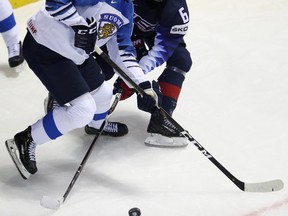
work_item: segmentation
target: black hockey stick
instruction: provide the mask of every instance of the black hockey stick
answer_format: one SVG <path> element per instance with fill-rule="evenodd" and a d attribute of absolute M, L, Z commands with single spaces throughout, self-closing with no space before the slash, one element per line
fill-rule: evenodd
<path fill-rule="evenodd" d="M 74 185 L 81 173 L 88 159 L 91 154 L 97 140 L 101 134 L 106 125 L 106 123 L 109 117 L 116 107 L 121 97 L 121 92 L 117 92 L 119 93 L 116 93 L 114 101 L 111 106 L 105 119 L 100 128 L 98 132 L 95 136 L 88 150 L 78 168 L 69 185 L 64 194 L 61 198 L 55 198 L 47 196 L 43 196 L 40 202 L 40 204 L 44 207 L 51 209 L 58 209 L 65 201 L 72 189 Z"/>
<path fill-rule="evenodd" d="M 173 124 L 176 126 L 180 133 L 181 133 L 186 137 L 198 148 L 198 150 L 202 152 L 204 156 L 210 160 L 217 168 L 221 170 L 223 174 L 229 178 L 240 190 L 250 192 L 268 192 L 281 190 L 284 186 L 283 180 L 278 179 L 269 181 L 254 183 L 246 183 L 238 179 L 231 173 L 220 163 L 195 139 L 191 136 L 187 130 L 186 130 L 173 119 L 164 109 L 160 108 L 161 113 Z M 102 57 L 109 65 L 115 69 L 118 73 L 120 75 L 141 95 L 145 94 L 144 90 L 137 85 L 116 63 L 111 60 L 109 56 L 105 53 L 98 47 L 96 45 L 95 49 L 96 53 Z"/>

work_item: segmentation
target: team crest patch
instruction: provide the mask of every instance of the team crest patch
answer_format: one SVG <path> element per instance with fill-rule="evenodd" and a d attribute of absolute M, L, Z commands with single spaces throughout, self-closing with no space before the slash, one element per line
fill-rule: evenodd
<path fill-rule="evenodd" d="M 124 21 L 118 16 L 114 14 L 110 14 L 106 13 L 107 14 L 101 14 L 101 17 L 99 21 L 98 32 L 98 39 L 105 39 L 109 37 L 110 37 L 117 32 L 117 28 L 118 29 L 123 25 Z"/>

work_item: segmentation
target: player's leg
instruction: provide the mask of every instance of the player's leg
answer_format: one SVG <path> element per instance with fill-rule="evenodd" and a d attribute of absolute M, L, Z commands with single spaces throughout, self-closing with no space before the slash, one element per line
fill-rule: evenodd
<path fill-rule="evenodd" d="M 186 49 L 184 44 L 180 44 L 171 57 L 167 61 L 166 67 L 162 73 L 159 77 L 158 80 L 161 90 L 163 94 L 162 108 L 171 115 L 172 115 L 177 105 L 178 100 L 186 74 L 190 69 L 192 65 L 192 60 L 189 51 Z"/>
<path fill-rule="evenodd" d="M 112 95 L 112 87 L 108 83 L 104 82 L 100 88 L 93 91 L 91 93 L 97 105 L 97 110 L 93 118 L 92 122 L 85 126 L 85 132 L 88 134 L 97 134 L 102 123 L 110 107 L 110 103 Z M 98 60 L 102 57 L 97 57 L 96 61 L 99 65 L 95 65 L 95 63 L 91 62 L 91 64 L 86 64 L 90 67 L 84 66 L 80 66 L 79 68 L 83 76 L 87 82 L 91 89 L 95 89 L 95 86 L 99 86 L 94 82 L 90 81 L 97 79 L 95 72 L 95 70 L 98 71 L 102 70 L 102 72 L 105 76 L 105 80 L 111 79 L 114 74 L 113 68 L 106 63 L 100 61 L 100 65 Z M 128 133 L 128 127 L 124 124 L 119 122 L 115 122 L 107 121 L 106 125 L 102 132 L 102 135 L 106 135 L 116 137 L 123 136 Z M 44 103 L 44 108 L 46 112 L 53 109 L 59 105 L 50 92 L 47 98 L 45 98 Z M 86 61 L 88 61 L 94 61 L 93 57 Z M 90 66 L 94 65 L 94 67 Z"/>
<path fill-rule="evenodd" d="M 22 50 L 21 40 L 20 39 L 18 30 L 12 8 L 10 3 L 9 0 L 1 0 L 0 3 L 0 33 L 1 33 L 8 50 L 8 58 L 9 66 L 14 69 L 15 69 L 16 72 L 20 72 L 21 70 L 20 66 L 24 61 Z"/>
<path fill-rule="evenodd" d="M 96 112 L 94 115 L 93 119 L 89 124 L 85 126 L 85 132 L 88 134 L 97 134 L 105 118 L 108 113 L 110 106 L 110 102 L 113 95 L 112 94 L 112 86 L 108 82 L 104 82 L 101 86 L 92 92 L 91 93 L 96 103 L 97 107 Z M 114 122 L 108 121 L 105 127 L 102 132 L 102 135 L 107 135 L 115 137 L 123 136 L 128 133 L 128 128 L 125 124 L 118 122 Z"/>
<path fill-rule="evenodd" d="M 96 109 L 96 105 L 94 99 L 91 95 L 89 86 L 76 65 L 70 60 L 37 43 L 29 33 L 28 33 L 24 41 L 23 52 L 29 66 L 45 86 L 49 92 L 53 94 L 61 106 L 57 107 L 23 131 L 15 135 L 14 138 L 6 141 L 7 148 L 16 166 L 23 178 L 28 178 L 32 174 L 37 172 L 35 153 L 36 146 L 55 139 L 68 132 L 76 128 L 81 128 L 90 122 L 93 118 Z M 103 84 L 104 78 L 99 75 L 97 80 L 93 80 L 99 85 Z M 63 105 L 67 103 L 71 104 L 68 108 Z"/>
<path fill-rule="evenodd" d="M 89 124 L 85 126 L 85 132 L 88 134 L 97 134 L 99 129 L 101 126 L 110 108 L 111 99 L 113 95 L 112 92 L 112 85 L 105 81 L 100 87 L 95 90 L 95 84 L 96 83 L 92 81 L 97 78 L 95 75 L 95 70 L 102 71 L 102 74 L 106 76 L 107 72 L 112 70 L 114 75 L 113 68 L 106 64 L 94 65 L 94 67 L 90 67 L 94 64 L 92 63 L 87 67 L 81 67 L 80 69 L 84 78 L 85 78 L 87 82 L 90 87 L 90 89 L 94 89 L 91 94 L 94 99 L 97 106 L 96 112 L 94 115 L 93 119 Z M 128 128 L 126 125 L 119 122 L 114 122 L 108 121 L 105 127 L 102 132 L 102 135 L 107 135 L 115 137 L 123 136 L 128 133 Z M 90 60 L 96 62 L 92 57 Z"/>
<path fill-rule="evenodd" d="M 112 79 L 115 74 L 115 72 L 111 66 L 100 56 L 95 52 L 93 53 L 92 54 L 100 67 L 102 70 L 105 76 L 105 81 L 107 81 L 111 79 Z M 108 55 L 108 53 L 107 46 L 105 45 L 101 47 L 101 50 Z"/>
<path fill-rule="evenodd" d="M 190 69 L 192 65 L 192 60 L 190 54 L 184 44 L 180 44 L 171 57 L 168 59 L 166 67 L 163 72 L 158 79 L 159 84 L 163 95 L 162 103 L 162 107 L 168 114 L 172 115 L 174 110 L 175 110 L 185 77 L 186 74 Z M 183 136 L 174 128 L 172 123 L 163 115 L 159 112 L 154 112 L 151 116 L 147 130 L 149 137 L 145 140 L 145 144 L 154 146 L 167 147 L 180 147 L 188 145 L 189 142 L 186 137 Z"/>

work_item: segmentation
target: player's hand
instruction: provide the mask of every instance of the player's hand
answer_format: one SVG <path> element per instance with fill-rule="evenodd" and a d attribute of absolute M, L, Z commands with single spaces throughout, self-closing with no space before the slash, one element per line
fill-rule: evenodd
<path fill-rule="evenodd" d="M 148 54 L 148 51 L 145 45 L 144 38 L 136 34 L 134 34 L 131 36 L 131 40 L 136 51 L 137 56 L 136 57 L 136 58 L 138 61 L 144 56 Z"/>
<path fill-rule="evenodd" d="M 131 88 L 129 88 L 125 82 L 119 77 L 118 77 L 114 83 L 113 94 L 115 94 L 120 90 L 118 89 L 122 89 L 122 94 L 120 100 L 124 100 L 128 98 L 134 94 L 135 92 L 135 90 Z"/>
<path fill-rule="evenodd" d="M 83 49 L 87 54 L 91 53 L 94 49 L 95 43 L 96 43 L 97 33 L 97 25 L 96 21 L 92 16 L 90 19 L 86 18 L 87 25 L 78 25 L 72 26 L 73 31 L 74 29 L 75 35 L 74 46 Z"/>
<path fill-rule="evenodd" d="M 160 107 L 162 103 L 162 97 L 163 97 L 159 84 L 155 81 L 153 80 L 152 82 L 148 81 L 143 82 L 139 84 L 139 88 L 140 87 L 143 89 L 146 94 L 142 95 L 138 94 L 137 97 L 137 104 L 139 109 L 146 112 L 152 113 L 155 108 L 160 108 Z"/>

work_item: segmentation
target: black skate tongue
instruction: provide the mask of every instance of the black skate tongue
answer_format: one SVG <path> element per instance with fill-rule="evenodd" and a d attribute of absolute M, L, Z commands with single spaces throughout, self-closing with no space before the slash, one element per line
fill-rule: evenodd
<path fill-rule="evenodd" d="M 158 133 L 165 136 L 172 137 L 181 137 L 183 136 L 180 129 L 177 124 L 175 126 L 174 122 L 175 122 L 171 116 L 163 109 L 162 108 L 158 109 L 159 108 L 155 109 L 154 109 L 151 115 L 151 119 L 154 119 L 153 120 L 154 124 L 153 122 L 150 126 L 151 120 L 150 121 L 147 130 L 148 133 Z"/>
<path fill-rule="evenodd" d="M 160 117 L 161 116 L 166 117 L 166 114 L 163 110 L 156 107 L 155 108 L 152 112 L 152 114 L 151 112 L 152 117 Z"/>

